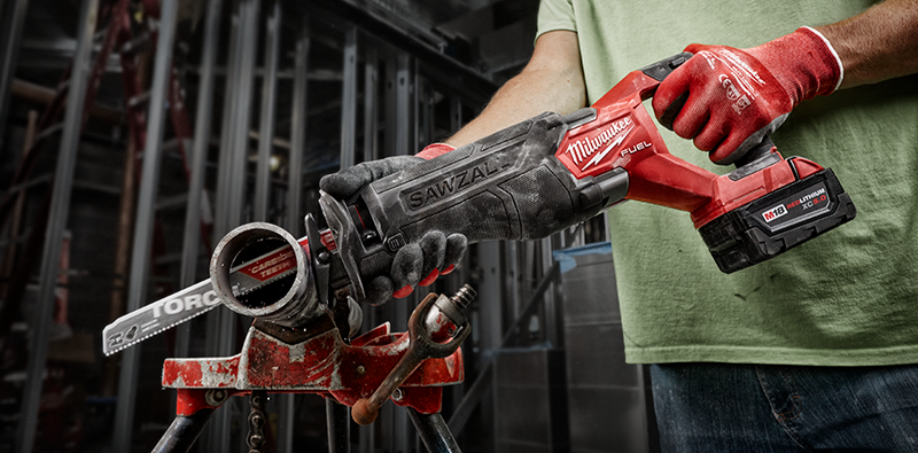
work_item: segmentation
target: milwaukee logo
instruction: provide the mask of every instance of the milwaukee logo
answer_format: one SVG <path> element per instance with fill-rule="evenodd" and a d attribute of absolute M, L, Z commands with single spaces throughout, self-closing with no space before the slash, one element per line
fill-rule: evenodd
<path fill-rule="evenodd" d="M 585 138 L 569 144 L 565 152 L 570 156 L 574 163 L 578 166 L 582 164 L 581 171 L 585 171 L 589 167 L 600 163 L 603 159 L 612 149 L 621 144 L 634 127 L 633 122 L 630 117 L 626 117 L 621 120 L 611 123 L 608 128 L 602 131 L 598 136 L 591 138 Z M 609 141 L 613 142 L 605 146 Z M 599 153 L 596 152 L 603 148 Z"/>
<path fill-rule="evenodd" d="M 498 157 L 494 156 L 483 162 L 439 180 L 419 190 L 412 192 L 408 195 L 408 203 L 411 208 L 416 209 L 460 192 L 476 183 L 486 180 L 498 173 L 511 164 L 509 162 L 503 163 Z"/>

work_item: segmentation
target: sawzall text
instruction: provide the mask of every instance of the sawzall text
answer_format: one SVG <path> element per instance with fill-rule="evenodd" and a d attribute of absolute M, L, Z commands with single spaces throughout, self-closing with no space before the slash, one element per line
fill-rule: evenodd
<path fill-rule="evenodd" d="M 495 174 L 501 172 L 508 164 L 503 165 L 499 158 L 495 157 L 482 163 L 450 176 L 433 184 L 409 194 L 409 206 L 412 208 L 419 208 L 429 203 L 457 193 L 469 187 L 477 182 L 487 179 Z"/>

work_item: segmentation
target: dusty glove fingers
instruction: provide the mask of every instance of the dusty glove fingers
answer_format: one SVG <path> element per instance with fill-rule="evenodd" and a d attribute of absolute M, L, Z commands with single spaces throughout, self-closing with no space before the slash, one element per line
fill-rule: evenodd
<path fill-rule="evenodd" d="M 365 186 L 376 180 L 398 172 L 424 161 L 422 158 L 411 156 L 397 156 L 388 158 L 362 163 L 322 177 L 319 184 L 322 190 L 339 199 L 347 198 L 357 193 Z"/>
<path fill-rule="evenodd" d="M 443 263 L 439 273 L 441 275 L 445 275 L 450 273 L 458 266 L 464 255 L 468 247 L 468 240 L 466 236 L 462 234 L 452 234 L 446 238 L 446 249 L 444 255 Z"/>
<path fill-rule="evenodd" d="M 365 299 L 360 302 L 366 302 L 375 305 L 381 305 L 387 302 L 392 297 L 395 287 L 392 279 L 387 276 L 377 276 L 364 284 Z"/>
<path fill-rule="evenodd" d="M 405 297 L 411 293 L 416 286 L 429 286 L 439 275 L 443 265 L 447 247 L 447 238 L 441 231 L 432 231 L 427 233 L 416 243 L 409 244 L 398 251 L 392 263 L 391 274 L 395 287 L 393 297 L 400 298 Z"/>
<path fill-rule="evenodd" d="M 404 298 L 411 294 L 416 286 L 427 286 L 433 283 L 438 276 L 448 274 L 454 270 L 466 252 L 468 245 L 467 237 L 461 234 L 453 234 L 447 237 L 441 231 L 428 232 L 419 242 L 407 245 L 398 251 L 393 261 L 389 276 L 377 276 L 365 284 L 365 301 L 374 305 L 380 305 L 392 298 Z"/>
<path fill-rule="evenodd" d="M 429 286 L 441 275 L 451 273 L 464 255 L 468 243 L 467 238 L 461 234 L 454 234 L 447 237 L 441 231 L 433 231 L 427 233 L 416 243 L 404 247 L 397 253 L 392 266 L 391 275 L 395 289 L 393 297 L 400 298 L 408 296 L 416 286 Z"/>
<path fill-rule="evenodd" d="M 402 298 L 407 296 L 412 292 L 414 287 L 419 283 L 422 277 L 422 272 L 424 261 L 424 255 L 421 246 L 417 243 L 411 243 L 401 248 L 397 253 L 392 263 L 390 274 L 394 285 L 394 293 L 391 295 L 396 298 Z"/>
<path fill-rule="evenodd" d="M 426 234 L 418 244 L 421 248 L 424 257 L 421 275 L 425 276 L 418 284 L 418 286 L 425 287 L 433 283 L 439 276 L 448 274 L 454 270 L 463 257 L 468 245 L 467 236 L 460 234 L 453 234 L 448 237 L 440 231 L 434 231 Z"/>
<path fill-rule="evenodd" d="M 447 241 L 446 235 L 439 231 L 431 231 L 424 235 L 418 244 L 421 248 L 423 256 L 423 263 L 421 275 L 425 277 L 417 284 L 424 287 L 428 286 L 434 282 L 440 274 L 446 253 Z"/>

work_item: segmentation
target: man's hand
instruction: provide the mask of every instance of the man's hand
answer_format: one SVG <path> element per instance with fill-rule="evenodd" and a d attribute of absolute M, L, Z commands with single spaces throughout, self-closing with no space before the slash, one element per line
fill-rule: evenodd
<path fill-rule="evenodd" d="M 379 276 L 365 283 L 366 301 L 376 305 L 384 303 L 392 297 L 401 298 L 408 296 L 416 286 L 429 286 L 441 275 L 450 274 L 459 262 L 467 249 L 467 238 L 460 234 L 446 235 L 439 231 L 430 231 L 419 242 L 406 245 L 397 252 L 392 264 L 389 276 Z M 320 189 L 338 199 L 345 200 L 359 193 L 362 188 L 376 180 L 395 173 L 454 149 L 450 145 L 436 144 L 428 147 L 416 156 L 399 156 L 362 163 L 333 174 L 324 176 L 320 181 Z"/>
<path fill-rule="evenodd" d="M 480 115 L 446 141 L 453 146 L 462 146 L 546 111 L 567 114 L 585 106 L 586 98 L 577 35 L 572 31 L 559 30 L 545 33 L 537 40 L 532 58 L 525 68 L 502 87 Z M 443 246 L 440 237 L 423 238 L 416 246 L 405 246 L 398 252 L 389 277 L 378 278 L 364 285 L 370 303 L 378 304 L 387 301 L 390 296 L 401 297 L 407 296 L 415 286 L 429 284 L 436 278 L 435 269 L 442 275 L 449 273 L 460 260 L 467 247 L 467 237 L 460 235 L 450 235 Z M 345 199 L 355 195 L 368 183 L 422 161 L 418 157 L 397 157 L 362 164 L 325 177 L 320 182 L 320 188 L 336 198 Z M 429 159 L 453 149 L 450 145 L 440 144 L 426 148 L 418 156 Z M 443 247 L 443 266 L 437 266 L 439 253 Z M 423 263 L 418 271 L 418 262 Z M 435 257 L 430 262 L 428 256 Z"/>
<path fill-rule="evenodd" d="M 423 157 L 409 156 L 398 156 L 362 163 L 335 173 L 323 176 L 320 181 L 320 189 L 340 200 L 345 200 L 355 195 L 372 182 L 403 170 L 424 161 Z"/>
<path fill-rule="evenodd" d="M 664 80 L 655 93 L 652 106 L 659 121 L 681 137 L 693 140 L 698 149 L 710 152 L 711 161 L 724 165 L 734 163 L 769 134 L 778 128 L 797 104 L 816 95 L 827 95 L 836 90 L 843 76 L 843 69 L 837 55 L 827 40 L 819 33 L 809 27 L 802 27 L 793 33 L 751 49 L 737 49 L 729 47 L 692 44 L 684 51 L 695 53 L 693 57 Z"/>

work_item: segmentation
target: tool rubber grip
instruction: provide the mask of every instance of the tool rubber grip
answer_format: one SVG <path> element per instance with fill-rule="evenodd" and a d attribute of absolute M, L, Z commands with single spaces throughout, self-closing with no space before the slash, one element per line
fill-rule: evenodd
<path fill-rule="evenodd" d="M 627 174 L 623 171 L 595 178 L 576 179 L 554 155 L 562 138 L 571 126 L 590 121 L 595 115 L 594 109 L 583 109 L 565 117 L 552 113 L 545 113 L 446 154 L 376 181 L 364 188 L 357 202 L 330 217 L 347 217 L 340 222 L 330 219 L 330 224 L 354 223 L 344 212 L 358 212 L 364 227 L 373 231 L 374 240 L 366 240 L 367 234 L 357 232 L 349 245 L 340 247 L 351 254 L 342 261 L 353 260 L 352 270 L 359 272 L 362 279 L 388 273 L 394 254 L 405 245 L 419 240 L 429 231 L 440 231 L 447 235 L 458 233 L 465 235 L 471 243 L 487 240 L 530 240 L 544 237 L 591 217 L 614 201 L 622 200 L 627 192 Z"/>

